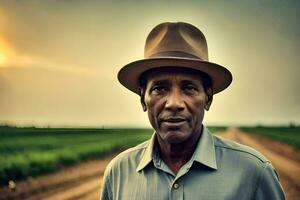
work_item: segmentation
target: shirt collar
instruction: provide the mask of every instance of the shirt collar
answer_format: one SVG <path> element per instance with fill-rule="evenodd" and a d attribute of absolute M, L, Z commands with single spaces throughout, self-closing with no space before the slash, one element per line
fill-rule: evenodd
<path fill-rule="evenodd" d="M 153 134 L 143 154 L 138 166 L 137 167 L 136 171 L 138 172 L 139 171 L 143 169 L 152 161 L 154 153 L 154 145 L 156 138 L 156 133 L 153 133 Z"/>
<path fill-rule="evenodd" d="M 203 125 L 202 133 L 194 153 L 191 159 L 193 159 L 190 161 L 196 161 L 204 165 L 214 169 L 217 169 L 216 157 L 215 153 L 215 149 L 213 137 L 209 132 L 209 130 L 204 126 Z M 156 133 L 154 133 L 149 141 L 149 142 L 138 165 L 136 170 L 137 172 L 145 168 L 153 159 L 155 155 L 155 149 L 154 145 L 156 145 Z"/>
<path fill-rule="evenodd" d="M 204 126 L 203 125 L 202 133 L 197 146 L 195 150 L 194 154 L 192 158 L 193 160 L 198 162 L 211 168 L 216 169 L 217 169 L 217 165 L 215 152 L 215 148 L 213 136 L 210 133 L 208 129 Z"/>

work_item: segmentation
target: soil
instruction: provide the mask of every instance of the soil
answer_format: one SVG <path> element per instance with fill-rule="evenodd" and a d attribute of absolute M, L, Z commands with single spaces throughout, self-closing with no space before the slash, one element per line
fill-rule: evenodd
<path fill-rule="evenodd" d="M 25 181 L 15 182 L 11 182 L 11 188 L 8 187 L 0 188 L 0 200 L 8 199 L 13 200 L 35 200 L 39 199 L 50 200 L 79 200 L 83 199 L 94 200 L 99 199 L 102 182 L 103 173 L 107 164 L 116 154 L 112 154 L 100 160 L 90 161 L 79 164 L 75 166 L 69 167 L 53 174 L 41 176 L 36 178 L 29 178 Z M 295 200 L 300 198 L 300 158 L 299 151 L 288 145 L 256 135 L 244 133 L 238 129 L 234 128 L 231 128 L 219 134 L 220 137 L 224 137 L 252 147 L 259 151 L 270 160 L 279 174 L 280 180 L 286 194 L 286 198 L 289 200 Z"/>

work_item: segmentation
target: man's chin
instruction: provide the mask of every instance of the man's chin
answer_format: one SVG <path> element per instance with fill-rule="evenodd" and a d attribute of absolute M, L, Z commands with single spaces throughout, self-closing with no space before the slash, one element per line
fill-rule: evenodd
<path fill-rule="evenodd" d="M 170 130 L 162 132 L 161 131 L 162 135 L 161 133 L 161 138 L 166 142 L 170 144 L 176 144 L 183 143 L 186 139 L 187 133 L 180 130 Z"/>

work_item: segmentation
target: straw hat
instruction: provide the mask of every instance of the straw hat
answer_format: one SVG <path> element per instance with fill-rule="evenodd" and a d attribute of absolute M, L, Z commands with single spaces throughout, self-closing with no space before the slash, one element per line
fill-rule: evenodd
<path fill-rule="evenodd" d="M 121 84 L 133 92 L 139 95 L 139 79 L 142 74 L 148 70 L 166 67 L 181 67 L 202 71 L 211 77 L 213 93 L 215 94 L 223 90 L 229 86 L 232 81 L 232 76 L 229 70 L 215 63 L 209 62 L 208 57 L 208 52 L 207 43 L 204 34 L 197 28 L 191 24 L 180 22 L 175 23 L 165 22 L 154 27 L 147 37 L 144 52 L 144 59 L 138 60 L 125 65 L 118 73 L 118 79 Z"/>

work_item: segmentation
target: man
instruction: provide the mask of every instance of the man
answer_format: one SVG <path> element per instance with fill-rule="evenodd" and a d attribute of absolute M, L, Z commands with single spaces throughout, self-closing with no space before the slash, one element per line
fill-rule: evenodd
<path fill-rule="evenodd" d="M 270 162 L 258 152 L 248 147 L 211 135 L 202 123 L 205 110 L 209 110 L 214 95 L 228 87 L 232 80 L 232 75 L 226 68 L 208 61 L 208 51 L 205 37 L 200 30 L 189 24 L 180 22 L 178 23 L 163 23 L 155 27 L 148 36 L 145 47 L 145 59 L 133 62 L 125 66 L 119 71 L 118 78 L 122 85 L 140 96 L 142 108 L 148 113 L 149 120 L 155 132 L 150 140 L 143 143 L 120 154 L 112 160 L 105 171 L 102 195 L 102 200 L 154 200 L 177 199 L 192 200 L 196 199 L 211 200 L 251 200 L 270 199 L 274 200 L 285 199 L 284 194 L 276 173 Z"/>

